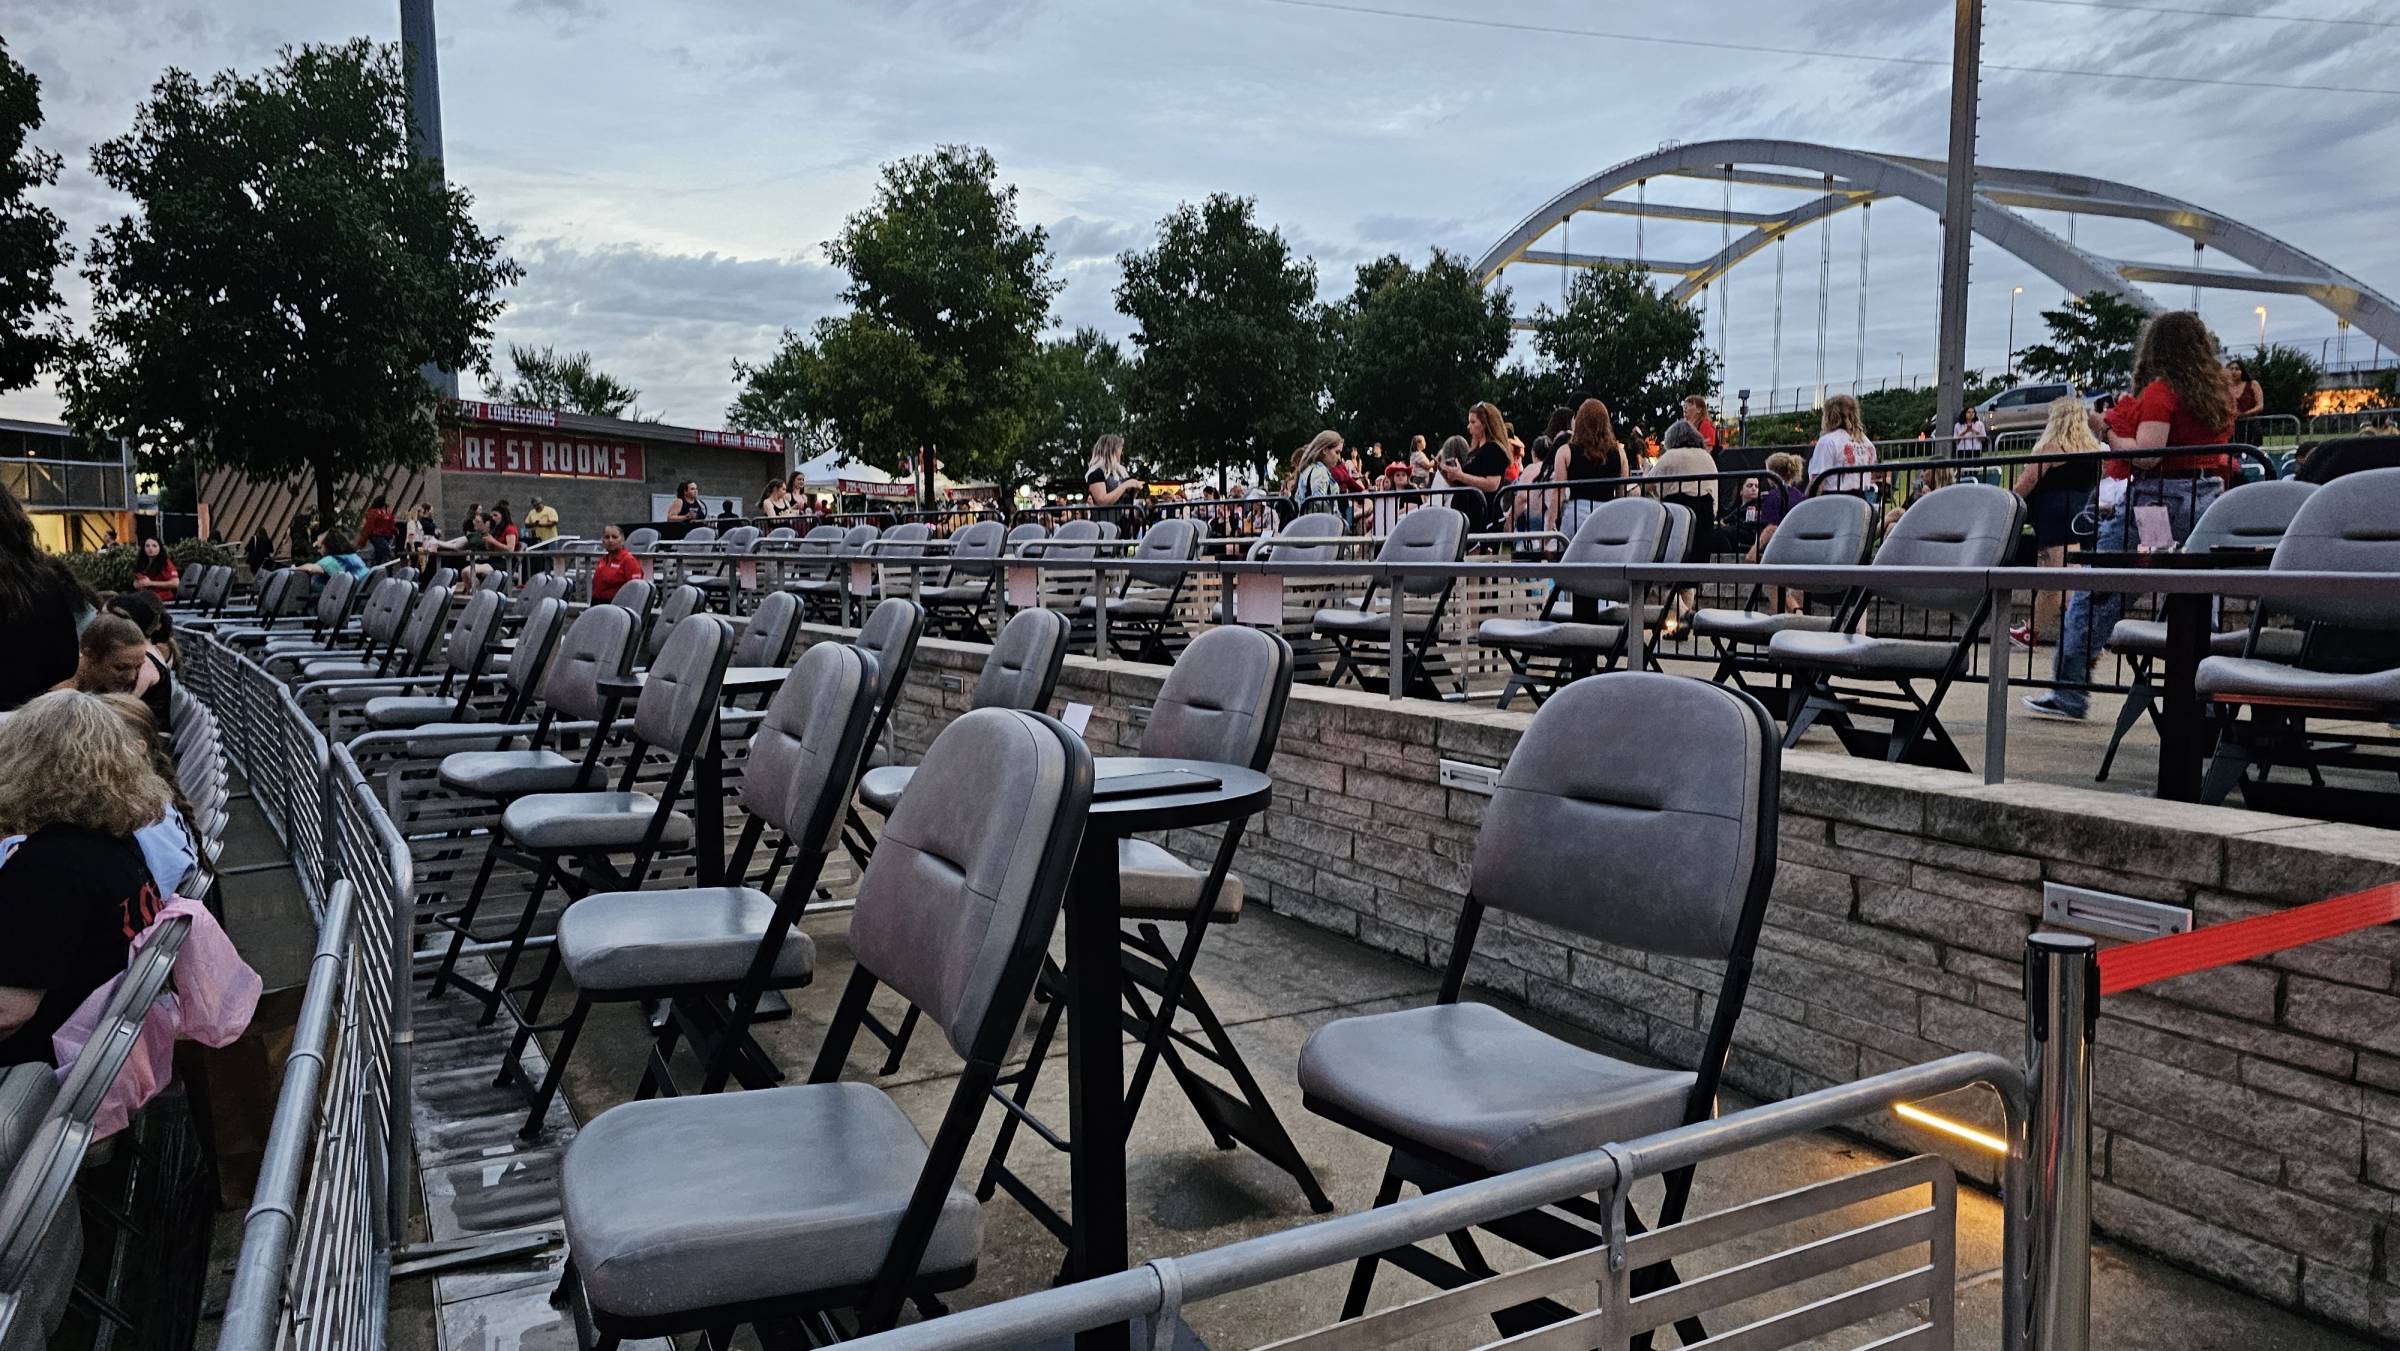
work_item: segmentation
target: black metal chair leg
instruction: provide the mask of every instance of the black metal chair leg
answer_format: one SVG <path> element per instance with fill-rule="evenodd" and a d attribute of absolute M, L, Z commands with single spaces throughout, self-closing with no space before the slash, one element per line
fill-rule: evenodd
<path fill-rule="evenodd" d="M 559 950 L 555 944 L 547 949 L 540 971 L 532 984 L 532 1000 L 519 1011 L 515 1021 L 517 1026 L 494 1082 L 494 1087 L 504 1087 L 517 1076 L 520 1058 L 533 1037 L 541 1006 L 554 979 L 560 962 Z"/>
<path fill-rule="evenodd" d="M 1063 984 L 1054 965 L 1045 960 L 1042 983 L 1050 993 L 1029 1048 L 1026 1063 L 1019 1071 L 1010 1099 L 1019 1107 L 1024 1107 L 1031 1097 L 1039 1069 L 1056 1034 L 1065 1006 Z M 1004 1112 L 991 1150 L 975 1191 L 979 1201 L 988 1201 L 995 1191 L 1022 1118 L 1017 1112 Z"/>
<path fill-rule="evenodd" d="M 2148 662 L 2142 662 L 2136 666 L 2136 678 L 2127 691 L 2111 737 L 2095 777 L 2095 782 L 2106 782 L 2122 742 L 2138 720 L 2152 709 L 2156 693 L 2150 681 Z"/>
<path fill-rule="evenodd" d="M 560 1039 L 549 1059 L 542 1081 L 536 1090 L 525 1126 L 520 1131 L 520 1138 L 531 1140 L 540 1136 L 549 1105 L 561 1087 L 564 1071 L 592 1005 L 589 999 L 579 996 L 575 1007 L 560 1028 Z"/>
<path fill-rule="evenodd" d="M 490 1026 L 495 1022 L 518 963 L 537 920 L 539 905 L 547 890 L 557 863 L 551 856 L 543 855 L 522 913 L 508 940 L 508 946 L 499 965 L 477 1026 Z"/>
<path fill-rule="evenodd" d="M 487 851 L 469 895 L 462 907 L 451 915 L 453 927 L 450 941 L 441 965 L 437 970 L 427 996 L 429 1000 L 440 997 L 451 983 L 469 931 L 498 860 L 499 838 L 496 829 L 487 842 Z"/>
<path fill-rule="evenodd" d="M 1359 1259 L 1354 1267 L 1340 1316 L 1341 1321 L 1353 1320 L 1364 1314 L 1373 1286 L 1380 1254 L 1370 1254 Z M 1397 1202 L 1403 1181 L 1391 1162 L 1387 1160 L 1387 1166 L 1372 1206 L 1380 1209 Z"/>

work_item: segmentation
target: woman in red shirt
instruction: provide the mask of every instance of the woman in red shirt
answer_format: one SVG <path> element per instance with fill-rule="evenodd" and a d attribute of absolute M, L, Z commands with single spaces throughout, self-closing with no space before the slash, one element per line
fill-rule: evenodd
<path fill-rule="evenodd" d="M 2132 395 L 2094 419 L 2094 429 L 2121 458 L 2104 461 L 2106 478 L 2125 482 L 2120 500 L 2105 482 L 2101 489 L 2096 547 L 2100 552 L 2128 552 L 2179 544 L 2222 489 L 2220 474 L 2226 458 L 2220 451 L 2158 455 L 2161 450 L 2224 445 L 2231 439 L 2235 415 L 2231 388 L 2214 339 L 2195 312 L 2177 310 L 2153 317 L 2136 345 Z M 2030 712 L 2079 721 L 2088 711 L 2088 692 L 2079 686 L 2088 678 L 2091 657 L 2105 644 L 2125 610 L 2123 594 L 2076 593 L 2069 596 L 2053 676 L 2063 687 L 2024 701 Z M 2158 513 L 2163 510 L 2169 540 L 2157 537 Z"/>
<path fill-rule="evenodd" d="M 642 578 L 645 574 L 642 563 L 625 545 L 623 533 L 617 525 L 611 524 L 603 527 L 601 535 L 602 555 L 595 563 L 591 591 L 593 603 L 612 602 L 619 590 L 628 582 Z"/>
<path fill-rule="evenodd" d="M 172 599 L 179 584 L 179 570 L 158 536 L 144 536 L 138 544 L 135 582 L 137 587 L 164 600 Z"/>

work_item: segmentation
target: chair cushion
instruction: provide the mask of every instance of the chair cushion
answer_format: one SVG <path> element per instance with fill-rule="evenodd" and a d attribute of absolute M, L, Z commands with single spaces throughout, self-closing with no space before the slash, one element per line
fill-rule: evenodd
<path fill-rule="evenodd" d="M 1876 638 L 1853 634 L 1789 630 L 1773 635 L 1768 644 L 1771 659 L 1791 664 L 1876 675 L 1937 675 L 1948 665 L 1956 648 L 1947 642 Z"/>
<path fill-rule="evenodd" d="M 900 800 L 914 773 L 914 767 L 884 765 L 870 769 L 859 779 L 858 798 L 861 804 L 882 815 L 889 816 Z"/>
<path fill-rule="evenodd" d="M 846 577 L 841 579 L 809 578 L 787 583 L 783 589 L 800 594 L 831 597 L 843 594 L 847 581 Z"/>
<path fill-rule="evenodd" d="M 1136 838 L 1126 838 L 1119 841 L 1120 911 L 1129 917 L 1178 920 L 1188 918 L 1206 875 L 1205 869 L 1194 868 L 1159 845 Z M 1244 890 L 1240 879 L 1229 872 L 1219 887 L 1210 915 L 1215 922 L 1233 922 L 1240 918 Z"/>
<path fill-rule="evenodd" d="M 2195 688 L 2203 695 L 2252 695 L 2326 700 L 2377 708 L 2400 706 L 2400 668 L 2367 673 L 2332 673 L 2306 670 L 2267 659 L 2214 656 L 2202 660 L 2195 674 Z"/>
<path fill-rule="evenodd" d="M 917 598 L 928 606 L 980 606 L 990 593 L 988 587 L 979 583 L 926 588 Z"/>
<path fill-rule="evenodd" d="M 591 792 L 540 793 L 518 798 L 502 812 L 502 829 L 507 836 L 526 847 L 548 849 L 601 848 L 632 848 L 640 843 L 659 804 L 655 798 L 643 792 L 608 791 Z M 661 838 L 663 843 L 682 846 L 693 838 L 693 827 L 688 817 L 677 812 L 668 816 Z"/>
<path fill-rule="evenodd" d="M 1532 1166 L 1679 1125 L 1695 1075 L 1634 1065 L 1560 1041 L 1487 1004 L 1461 1003 L 1339 1019 L 1314 1032 L 1302 1049 L 1298 1072 L 1303 1094 L 1377 1126 L 1393 1140 L 1408 1141 L 1495 1172 Z"/>
<path fill-rule="evenodd" d="M 1525 650 L 1551 650 L 1604 652 L 1614 650 L 1622 638 L 1622 626 L 1525 619 L 1494 619 L 1485 621 L 1478 629 L 1477 640 L 1480 645 Z"/>
<path fill-rule="evenodd" d="M 1388 611 L 1381 609 L 1363 612 L 1354 608 L 1318 609 L 1313 620 L 1313 627 L 1319 632 L 1343 634 L 1355 637 L 1371 637 L 1389 632 L 1390 621 Z M 1424 634 L 1434 616 L 1429 612 L 1407 612 L 1403 619 L 1403 632 L 1410 635 Z"/>
<path fill-rule="evenodd" d="M 493 798 L 511 798 L 534 794 L 562 794 L 603 787 L 608 778 L 607 766 L 594 766 L 588 775 L 582 772 L 581 761 L 548 749 L 530 750 L 463 750 L 445 755 L 439 767 L 440 783 L 454 791 Z"/>
<path fill-rule="evenodd" d="M 1722 639 L 1730 643 L 1765 646 L 1776 633 L 1790 631 L 1831 632 L 1835 617 L 1828 615 L 1770 613 L 1728 609 L 1704 608 L 1693 613 L 1689 629 L 1698 636 Z"/>
<path fill-rule="evenodd" d="M 570 979 L 579 991 L 636 991 L 699 985 L 734 985 L 744 978 L 774 914 L 774 899 L 746 886 L 673 890 L 606 892 L 585 897 L 570 904 L 557 923 L 557 947 Z M 813 970 L 814 945 L 806 935 L 793 928 L 779 949 L 771 980 L 780 988 L 806 984 Z"/>
<path fill-rule="evenodd" d="M 382 673 L 375 664 L 354 660 L 328 658 L 305 663 L 302 668 L 303 677 L 310 680 L 370 678 Z"/>
<path fill-rule="evenodd" d="M 2119 621 L 2111 631 L 2106 644 L 2109 650 L 2128 655 L 2163 656 L 2166 651 L 2166 624 L 2163 620 L 2125 619 Z M 2261 655 L 2286 661 L 2296 658 L 2301 650 L 2303 635 L 2299 629 L 2261 628 L 2258 649 Z M 2244 628 L 2214 633 L 2207 644 L 2209 655 L 2241 656 L 2248 641 L 2248 630 Z"/>
<path fill-rule="evenodd" d="M 473 722 L 476 713 L 470 708 L 454 713 L 458 703 L 454 698 L 441 696 L 387 695 L 370 698 L 363 707 L 370 726 L 380 729 L 401 729 L 418 727 L 430 722 L 452 720 Z"/>
<path fill-rule="evenodd" d="M 927 1146 L 904 1112 L 878 1089 L 861 1083 L 830 1083 L 630 1102 L 606 1111 L 583 1128 L 568 1147 L 561 1166 L 560 1195 L 570 1253 L 593 1307 L 626 1318 L 656 1316 L 859 1285 L 876 1275 L 926 1160 Z M 929 1274 L 963 1270 L 975 1261 L 981 1242 L 981 1212 L 971 1193 L 953 1184 L 944 1199 L 919 1269 Z"/>

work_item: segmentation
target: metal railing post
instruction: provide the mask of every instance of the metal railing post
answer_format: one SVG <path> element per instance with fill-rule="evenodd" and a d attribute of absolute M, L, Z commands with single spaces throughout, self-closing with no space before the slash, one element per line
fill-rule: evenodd
<path fill-rule="evenodd" d="M 1984 779 L 1987 784 L 2005 783 L 2009 697 L 2008 666 L 2010 620 L 2014 596 L 2008 589 L 1996 589 L 1991 594 L 1987 620 L 1986 719 L 1984 753 Z"/>
<path fill-rule="evenodd" d="M 2025 1166 L 2028 1193 L 2020 1204 L 2028 1207 L 2024 1297 L 2027 1344 L 2033 1351 L 2087 1351 L 2090 1340 L 2090 1182 L 2092 1046 L 2100 1002 L 2096 942 L 2080 935 L 2037 933 L 2028 938 L 2024 972 L 2028 1019 Z"/>
<path fill-rule="evenodd" d="M 1386 594 L 1389 613 L 1388 638 L 1387 694 L 1389 699 L 1396 701 L 1403 698 L 1405 693 L 1406 629 L 1406 594 L 1401 575 L 1395 571 L 1390 577 Z"/>

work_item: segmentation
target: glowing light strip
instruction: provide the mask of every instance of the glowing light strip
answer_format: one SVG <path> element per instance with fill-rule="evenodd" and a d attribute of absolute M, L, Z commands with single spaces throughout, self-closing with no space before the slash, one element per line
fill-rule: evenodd
<path fill-rule="evenodd" d="M 1896 1116 L 1940 1132 L 1945 1133 L 1992 1152 L 2005 1155 L 2008 1151 L 2008 1143 L 1998 1136 L 1934 1114 L 1910 1104 L 1895 1104 L 1891 1109 Z"/>

